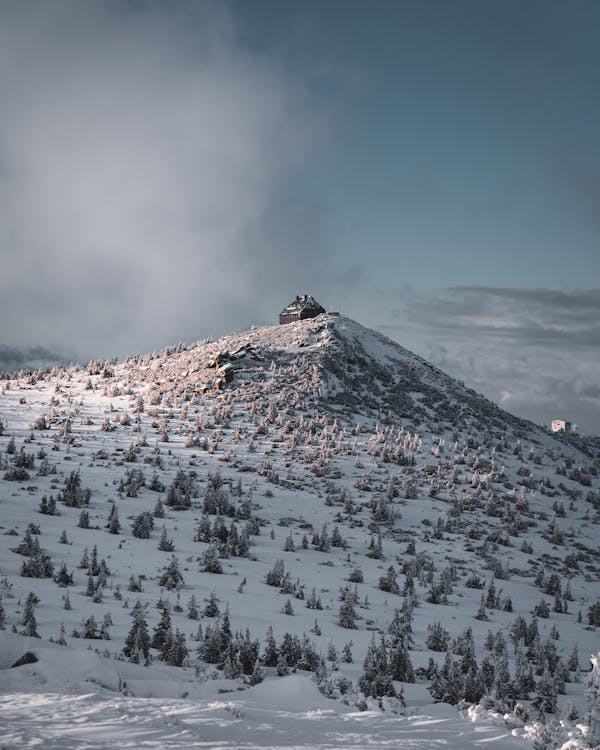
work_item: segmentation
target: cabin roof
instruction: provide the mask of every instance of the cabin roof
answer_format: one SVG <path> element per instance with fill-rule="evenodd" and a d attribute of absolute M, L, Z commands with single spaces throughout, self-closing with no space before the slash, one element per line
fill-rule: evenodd
<path fill-rule="evenodd" d="M 325 312 L 325 310 L 315 299 L 312 295 L 308 295 L 297 295 L 293 301 L 285 307 L 281 314 L 287 314 L 288 315 L 297 313 L 310 312 L 316 314 L 320 314 Z"/>

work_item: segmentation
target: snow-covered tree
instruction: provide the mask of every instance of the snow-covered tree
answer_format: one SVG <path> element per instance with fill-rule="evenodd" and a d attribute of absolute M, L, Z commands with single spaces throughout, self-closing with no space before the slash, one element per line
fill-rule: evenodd
<path fill-rule="evenodd" d="M 23 611 L 21 623 L 24 626 L 21 634 L 26 636 L 39 638 L 40 637 L 37 631 L 37 621 L 35 617 L 35 608 L 40 601 L 36 595 L 32 592 L 30 592 L 27 597 Z"/>
<path fill-rule="evenodd" d="M 131 612 L 131 616 L 133 621 L 125 642 L 123 649 L 123 655 L 128 658 L 130 662 L 148 664 L 149 662 L 150 637 L 148 633 L 144 607 L 138 599 Z"/>
<path fill-rule="evenodd" d="M 592 669 L 587 679 L 586 686 L 587 718 L 589 726 L 588 741 L 591 747 L 595 747 L 600 745 L 600 651 L 591 657 Z"/>

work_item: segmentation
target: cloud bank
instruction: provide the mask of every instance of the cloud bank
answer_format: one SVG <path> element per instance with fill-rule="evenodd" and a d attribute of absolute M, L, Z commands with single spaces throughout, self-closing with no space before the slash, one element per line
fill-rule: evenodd
<path fill-rule="evenodd" d="M 598 356 L 600 341 L 600 289 L 565 292 L 551 289 L 526 289 L 483 286 L 460 286 L 425 295 L 413 293 L 409 304 L 393 313 L 395 320 L 387 329 L 391 335 L 509 410 L 538 422 L 564 418 L 577 423 L 583 431 L 600 435 L 600 360 Z"/>
<path fill-rule="evenodd" d="M 291 293 L 308 285 L 312 260 L 327 264 L 319 207 L 299 195 L 289 195 L 289 178 L 312 153 L 325 128 L 299 80 L 241 44 L 234 20 L 223 3 L 58 2 L 0 2 L 0 251 L 2 266 L 0 277 L 0 343 L 24 348 L 40 344 L 86 356 L 111 356 L 224 332 L 241 324 L 269 322 Z"/>

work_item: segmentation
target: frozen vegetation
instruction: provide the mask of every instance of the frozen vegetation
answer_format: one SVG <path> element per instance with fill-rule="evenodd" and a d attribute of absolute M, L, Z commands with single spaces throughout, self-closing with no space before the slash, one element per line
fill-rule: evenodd
<path fill-rule="evenodd" d="M 482 746 L 575 750 L 600 745 L 600 677 L 598 670 L 600 611 L 600 450 L 597 440 L 553 435 L 511 415 L 391 341 L 345 318 L 326 315 L 297 324 L 265 328 L 124 360 L 6 376 L 0 382 L 0 730 L 6 747 L 177 747 L 462 748 Z"/>

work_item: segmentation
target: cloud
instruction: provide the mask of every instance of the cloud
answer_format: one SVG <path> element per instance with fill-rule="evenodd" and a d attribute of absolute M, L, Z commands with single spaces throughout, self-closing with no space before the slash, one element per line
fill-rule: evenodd
<path fill-rule="evenodd" d="M 531 289 L 482 286 L 459 286 L 413 296 L 408 305 L 393 312 L 389 331 L 403 343 L 513 412 L 539 422 L 562 416 L 578 424 L 586 431 L 600 434 L 600 361 L 597 354 L 600 343 L 600 289 L 564 291 L 540 288 Z"/>
<path fill-rule="evenodd" d="M 552 343 L 558 343 L 567 348 L 593 346 L 600 344 L 600 289 L 565 292 L 548 289 L 513 289 L 500 287 L 472 286 L 460 286 L 447 288 L 438 297 L 421 299 L 399 314 L 405 315 L 416 325 L 435 326 L 440 329 L 451 329 L 454 333 L 469 331 L 497 340 L 518 341 L 528 346 L 546 346 Z"/>
<path fill-rule="evenodd" d="M 11 346 L 0 345 L 0 372 L 10 372 L 20 369 L 31 369 L 42 366 L 46 366 L 70 360 L 63 354 L 40 346 L 36 346 L 23 349 Z"/>
<path fill-rule="evenodd" d="M 7 344 L 29 345 L 39 341 L 92 356 L 110 356 L 226 331 L 241 324 L 269 320 L 294 290 L 308 288 L 313 260 L 328 264 L 323 215 L 319 205 L 299 193 L 289 202 L 288 178 L 310 158 L 327 129 L 317 107 L 306 94 L 301 78 L 241 44 L 235 18 L 224 3 L 87 3 L 59 0 L 50 4 L 33 2 L 0 3 L 0 249 L 3 270 L 0 279 L 0 319 L 12 321 L 3 338 Z"/>

